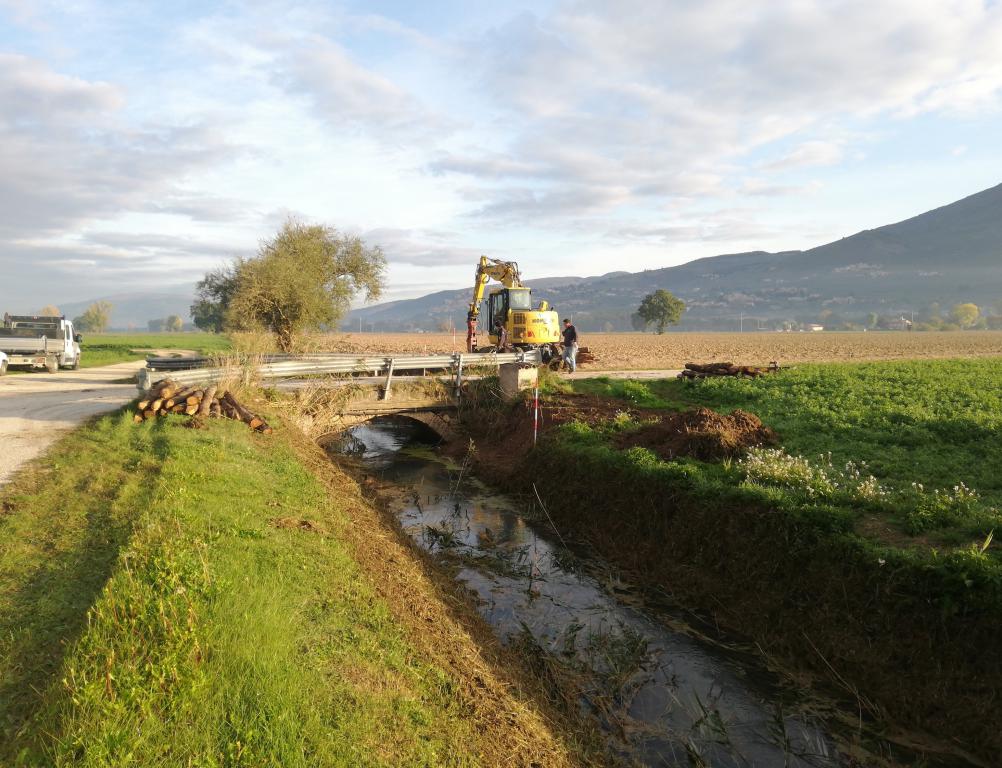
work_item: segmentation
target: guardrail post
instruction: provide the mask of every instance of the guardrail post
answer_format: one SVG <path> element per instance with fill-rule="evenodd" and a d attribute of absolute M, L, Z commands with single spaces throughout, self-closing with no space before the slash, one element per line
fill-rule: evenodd
<path fill-rule="evenodd" d="M 461 395 L 462 372 L 463 368 L 463 356 L 461 352 L 457 356 L 456 368 L 455 391 L 455 397 L 460 399 Z"/>
<path fill-rule="evenodd" d="M 382 398 L 383 400 L 390 399 L 391 383 L 394 367 L 394 358 L 388 358 L 388 370 Z"/>

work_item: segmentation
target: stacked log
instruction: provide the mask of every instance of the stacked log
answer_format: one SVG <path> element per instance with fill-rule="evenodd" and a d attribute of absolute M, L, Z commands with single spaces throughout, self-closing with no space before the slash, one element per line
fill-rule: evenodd
<path fill-rule="evenodd" d="M 756 377 L 779 370 L 779 365 L 775 361 L 766 367 L 736 365 L 728 362 L 702 364 L 694 363 L 686 363 L 678 378 L 691 380 L 722 376 L 739 376 Z"/>
<path fill-rule="evenodd" d="M 270 434 L 273 430 L 262 417 L 251 412 L 238 402 L 232 392 L 219 390 L 216 385 L 199 386 L 188 386 L 180 385 L 170 379 L 164 379 L 153 385 L 145 396 L 138 402 L 134 420 L 137 423 L 150 419 L 171 414 L 184 415 L 200 418 L 211 417 L 228 418 L 244 422 L 252 429 L 265 434 Z"/>

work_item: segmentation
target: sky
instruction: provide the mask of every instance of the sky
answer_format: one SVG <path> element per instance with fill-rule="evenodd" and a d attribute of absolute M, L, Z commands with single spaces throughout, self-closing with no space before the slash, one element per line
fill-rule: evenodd
<path fill-rule="evenodd" d="M 0 0 L 0 308 L 21 311 L 118 293 L 185 291 L 206 271 L 255 250 L 290 217 L 329 225 L 382 247 L 388 260 L 386 300 L 470 285 L 478 255 L 518 260 L 525 278 L 661 268 L 720 253 L 807 248 L 944 205 L 1002 182 L 1002 2 L 998 0 L 684 0 L 597 2 L 187 2 Z"/>

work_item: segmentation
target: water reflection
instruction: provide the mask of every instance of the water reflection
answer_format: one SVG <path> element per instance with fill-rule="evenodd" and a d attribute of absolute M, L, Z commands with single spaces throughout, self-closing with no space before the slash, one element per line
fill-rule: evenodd
<path fill-rule="evenodd" d="M 463 468 L 451 467 L 417 446 L 429 436 L 424 426 L 405 419 L 382 419 L 356 427 L 345 446 L 393 488 L 395 510 L 405 531 L 423 547 L 457 563 L 457 576 L 479 599 L 481 613 L 505 642 L 514 643 L 580 692 L 580 704 L 598 718 L 617 752 L 647 766 L 849 766 L 877 764 L 845 757 L 825 722 L 827 707 L 786 690 L 753 656 L 686 630 L 678 617 L 651 610 L 630 587 L 567 549 L 559 539 L 526 520 L 512 500 L 489 491 Z"/>

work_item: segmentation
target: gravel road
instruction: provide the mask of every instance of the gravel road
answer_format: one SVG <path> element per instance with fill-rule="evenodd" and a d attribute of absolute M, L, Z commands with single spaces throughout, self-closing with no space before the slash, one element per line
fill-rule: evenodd
<path fill-rule="evenodd" d="M 137 396 L 135 384 L 116 383 L 133 376 L 144 363 L 140 361 L 73 371 L 60 371 L 54 375 L 44 372 L 0 377 L 0 484 L 5 483 L 20 466 L 41 453 L 62 434 L 91 416 L 116 409 Z"/>

